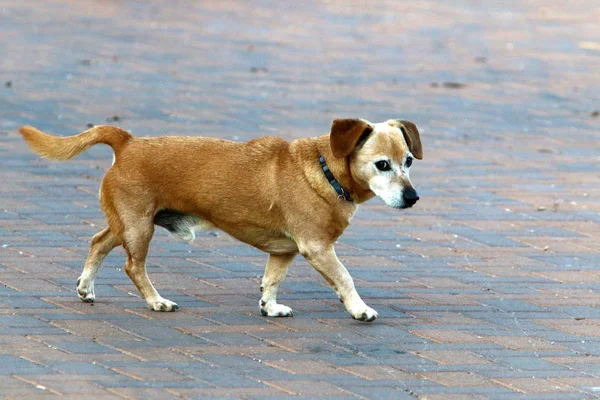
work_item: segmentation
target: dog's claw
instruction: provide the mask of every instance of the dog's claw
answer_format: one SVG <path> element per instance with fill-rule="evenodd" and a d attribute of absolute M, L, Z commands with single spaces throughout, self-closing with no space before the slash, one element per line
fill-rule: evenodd
<path fill-rule="evenodd" d="M 369 308 L 367 311 L 365 311 L 359 316 L 358 317 L 353 314 L 350 316 L 355 320 L 366 322 L 371 322 L 378 318 L 378 313 L 374 310 Z"/>
<path fill-rule="evenodd" d="M 171 301 L 166 299 L 161 298 L 159 299 L 148 303 L 148 309 L 149 307 L 152 311 L 165 312 L 173 312 L 179 309 L 179 306 L 175 303 Z"/>

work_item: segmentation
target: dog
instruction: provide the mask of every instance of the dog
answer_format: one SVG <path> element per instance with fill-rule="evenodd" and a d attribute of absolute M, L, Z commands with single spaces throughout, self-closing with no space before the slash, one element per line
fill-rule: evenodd
<path fill-rule="evenodd" d="M 412 122 L 394 119 L 379 123 L 356 119 L 334 119 L 329 134 L 287 142 L 280 138 L 267 136 L 244 143 L 213 138 L 169 136 L 150 138 L 135 137 L 126 131 L 114 126 L 96 126 L 75 136 L 61 137 L 49 135 L 29 126 L 20 127 L 20 132 L 31 149 L 42 157 L 58 160 L 68 160 L 99 143 L 110 145 L 114 152 L 114 159 L 101 184 L 100 201 L 108 226 L 92 238 L 89 254 L 77 283 L 78 297 L 85 302 L 95 302 L 94 284 L 101 262 L 114 247 L 123 246 L 127 257 L 125 271 L 141 293 L 150 309 L 156 311 L 174 311 L 179 308 L 176 303 L 160 296 L 148 278 L 145 264 L 155 225 L 166 228 L 173 236 L 188 241 L 194 240 L 196 229 L 215 227 L 237 239 L 269 254 L 261 286 L 260 313 L 269 317 L 292 317 L 292 309 L 277 302 L 277 291 L 293 259 L 299 253 L 326 279 L 354 320 L 372 322 L 379 314 L 364 302 L 356 291 L 352 278 L 335 253 L 334 244 L 348 226 L 359 205 L 377 195 L 389 206 L 400 209 L 411 207 L 420 199 L 410 180 L 409 169 L 414 158 L 422 159 L 422 146 L 417 126 Z"/>

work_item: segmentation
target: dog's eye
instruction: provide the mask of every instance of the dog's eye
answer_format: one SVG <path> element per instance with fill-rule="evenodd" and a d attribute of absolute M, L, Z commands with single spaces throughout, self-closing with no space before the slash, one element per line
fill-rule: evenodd
<path fill-rule="evenodd" d="M 411 167 L 413 160 L 413 158 L 411 157 L 407 157 L 405 164 L 406 167 L 409 168 Z"/>
<path fill-rule="evenodd" d="M 381 171 L 388 171 L 391 169 L 390 165 L 387 161 L 383 160 L 375 163 L 376 168 Z"/>

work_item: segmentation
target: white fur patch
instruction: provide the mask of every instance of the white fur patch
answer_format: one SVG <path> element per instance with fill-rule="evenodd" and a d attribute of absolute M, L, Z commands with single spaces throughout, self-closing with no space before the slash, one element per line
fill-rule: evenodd
<path fill-rule="evenodd" d="M 177 230 L 174 232 L 169 232 L 171 236 L 177 239 L 189 242 L 194 240 L 196 236 L 195 233 L 198 231 L 214 228 L 214 225 L 207 221 L 203 219 L 196 217 L 186 217 L 180 221 L 177 225 Z"/>

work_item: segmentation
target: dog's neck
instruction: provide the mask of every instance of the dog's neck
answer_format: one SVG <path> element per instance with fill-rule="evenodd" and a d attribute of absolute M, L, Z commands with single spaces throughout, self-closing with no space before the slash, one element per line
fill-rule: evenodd
<path fill-rule="evenodd" d="M 358 204 L 362 203 L 374 197 L 374 193 L 367 188 L 363 188 L 353 177 L 350 168 L 348 157 L 342 158 L 336 158 L 333 154 L 330 145 L 329 135 L 325 135 L 317 138 L 317 145 L 320 155 L 324 157 L 327 164 L 333 175 L 345 191 L 349 192 L 354 202 Z M 316 161 L 318 164 L 318 155 Z"/>

